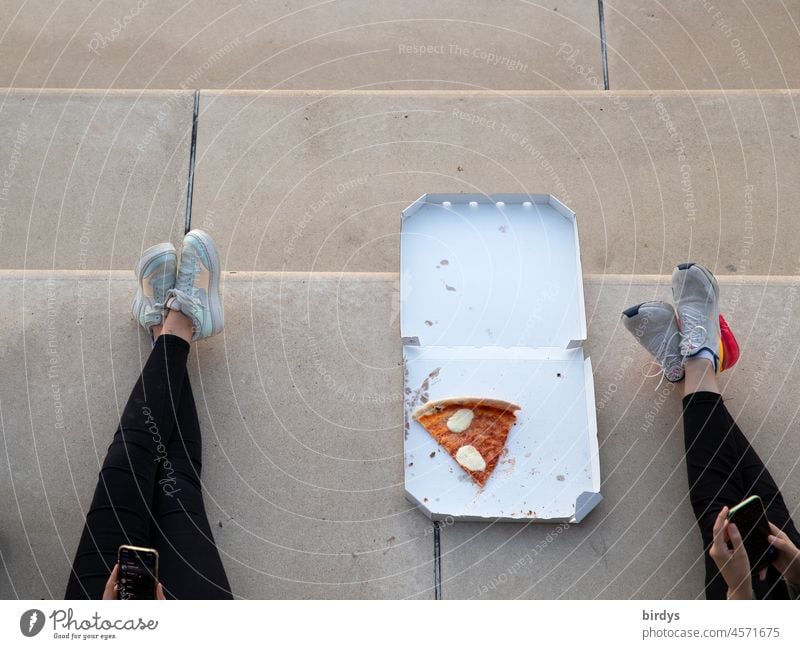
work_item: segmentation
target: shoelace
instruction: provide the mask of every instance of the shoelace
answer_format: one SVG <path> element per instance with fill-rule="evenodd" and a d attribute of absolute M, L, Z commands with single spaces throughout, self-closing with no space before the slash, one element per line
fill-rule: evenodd
<path fill-rule="evenodd" d="M 195 310 L 208 311 L 208 306 L 201 301 L 196 295 L 194 284 L 194 279 L 196 274 L 199 270 L 198 258 L 194 251 L 184 251 L 176 280 L 175 286 L 170 292 L 171 298 L 177 299 L 181 304 L 191 305 Z M 194 322 L 196 328 L 199 322 Z M 169 304 L 170 300 L 166 302 Z"/>
<path fill-rule="evenodd" d="M 681 332 L 682 336 L 681 353 L 684 364 L 688 357 L 696 353 L 704 347 L 709 346 L 709 337 L 713 335 L 704 325 L 708 318 L 708 314 L 694 309 L 684 309 L 681 319 Z M 713 362 L 714 370 L 718 371 L 718 357 Z"/>
<path fill-rule="evenodd" d="M 169 290 L 164 288 L 164 283 L 169 279 L 163 276 L 156 276 L 155 279 L 151 279 L 150 283 L 153 288 L 154 294 L 161 294 L 165 300 L 161 301 L 153 298 L 152 307 L 144 315 L 144 324 L 149 327 L 162 324 L 163 320 L 162 314 L 166 308 L 166 303 Z"/>
<path fill-rule="evenodd" d="M 174 290 L 184 295 L 194 294 L 194 279 L 196 274 L 199 270 L 198 260 L 195 252 L 191 247 L 183 251 L 180 264 L 178 268 L 178 273 L 176 278 Z"/>
<path fill-rule="evenodd" d="M 163 317 L 162 315 L 165 308 L 165 305 L 154 301 L 152 309 L 145 310 L 144 317 L 144 324 L 149 327 L 150 327 L 163 323 Z"/>
<path fill-rule="evenodd" d="M 203 310 L 203 311 L 208 310 L 208 306 L 204 304 L 199 298 L 194 295 L 194 293 L 190 294 L 176 288 L 171 290 L 171 297 L 175 298 L 182 304 L 190 304 L 194 307 Z"/>
<path fill-rule="evenodd" d="M 708 339 L 708 330 L 700 323 L 704 319 L 691 311 L 685 311 L 681 320 L 681 330 L 674 333 L 668 338 L 664 339 L 659 347 L 654 359 L 645 365 L 642 369 L 642 374 L 647 378 L 652 378 L 661 374 L 661 378 L 655 388 L 656 393 L 666 377 L 666 368 L 672 367 L 670 360 L 680 359 L 678 367 L 682 367 L 691 354 L 701 348 Z M 668 352 L 674 336 L 680 336 L 684 344 L 679 346 L 680 353 L 676 354 Z M 654 364 L 658 365 L 658 371 L 652 374 L 648 374 L 646 369 Z"/>
<path fill-rule="evenodd" d="M 670 352 L 672 343 L 675 336 L 680 336 L 680 332 L 676 331 L 671 336 L 664 338 L 656 353 L 653 360 L 646 364 L 643 368 L 643 375 L 647 378 L 651 378 L 660 375 L 661 377 L 654 390 L 658 391 L 667 373 L 670 372 L 676 367 L 680 368 L 683 364 L 684 356 L 679 353 Z M 646 370 L 654 364 L 658 366 L 658 371 L 649 375 Z"/>
<path fill-rule="evenodd" d="M 682 341 L 681 348 L 682 355 L 684 359 L 692 352 L 696 351 L 702 347 L 707 341 L 709 333 L 705 326 L 701 324 L 707 320 L 707 315 L 691 309 L 682 311 L 680 322 L 681 334 Z"/>

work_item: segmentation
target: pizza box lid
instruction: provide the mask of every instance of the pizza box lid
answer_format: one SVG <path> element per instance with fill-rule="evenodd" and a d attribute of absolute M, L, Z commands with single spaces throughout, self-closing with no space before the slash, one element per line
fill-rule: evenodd
<path fill-rule="evenodd" d="M 401 334 L 404 344 L 448 346 L 552 347 L 567 348 L 581 346 L 587 335 L 577 225 L 574 212 L 552 196 L 545 194 L 425 194 L 410 206 L 402 214 L 400 295 L 401 299 Z"/>
<path fill-rule="evenodd" d="M 406 496 L 433 520 L 548 522 L 579 522 L 602 500 L 592 367 L 582 348 L 587 335 L 576 215 L 553 196 L 542 194 L 425 194 L 403 212 L 401 240 L 400 314 L 405 376 L 404 403 L 405 422 L 404 467 Z M 484 487 L 479 487 L 411 415 L 416 408 L 428 401 L 453 396 L 482 396 L 515 402 L 521 406 L 506 443 L 504 454 Z"/>

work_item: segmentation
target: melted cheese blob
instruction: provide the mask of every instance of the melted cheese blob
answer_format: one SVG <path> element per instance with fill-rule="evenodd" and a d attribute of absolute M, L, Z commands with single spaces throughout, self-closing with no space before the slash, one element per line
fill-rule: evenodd
<path fill-rule="evenodd" d="M 456 453 L 456 459 L 461 466 L 471 471 L 480 472 L 486 469 L 486 463 L 484 459 L 474 446 L 468 445 L 460 447 Z"/>
<path fill-rule="evenodd" d="M 464 432 L 472 423 L 474 416 L 474 412 L 470 409 L 465 408 L 457 411 L 451 416 L 448 419 L 446 423 L 447 427 L 451 432 L 458 433 Z"/>

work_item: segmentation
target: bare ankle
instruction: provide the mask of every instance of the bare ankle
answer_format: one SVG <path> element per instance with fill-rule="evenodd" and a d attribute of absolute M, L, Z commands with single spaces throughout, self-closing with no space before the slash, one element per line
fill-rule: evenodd
<path fill-rule="evenodd" d="M 160 335 L 164 335 L 168 334 L 177 336 L 189 343 L 192 343 L 193 333 L 193 328 L 192 321 L 185 315 L 179 311 L 169 310 L 164 322 Z"/>
<path fill-rule="evenodd" d="M 693 358 L 687 358 L 684 364 L 685 375 L 684 384 L 684 394 L 687 395 L 696 392 L 710 392 L 718 394 L 721 392 L 717 381 L 714 364 L 712 361 L 706 358 Z"/>

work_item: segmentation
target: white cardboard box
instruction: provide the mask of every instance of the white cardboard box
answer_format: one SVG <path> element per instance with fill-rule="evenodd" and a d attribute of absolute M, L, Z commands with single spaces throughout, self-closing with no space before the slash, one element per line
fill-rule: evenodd
<path fill-rule="evenodd" d="M 426 194 L 403 211 L 401 238 L 401 326 L 405 371 L 405 486 L 407 497 L 434 520 L 549 522 L 580 522 L 600 501 L 600 473 L 591 360 L 583 355 L 586 326 L 576 215 L 553 196 L 534 194 Z M 459 396 L 492 397 L 514 402 L 522 406 L 506 443 L 507 451 L 482 489 L 478 486 L 410 414 L 426 401 Z"/>

